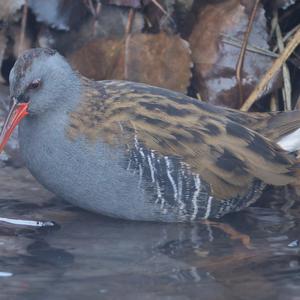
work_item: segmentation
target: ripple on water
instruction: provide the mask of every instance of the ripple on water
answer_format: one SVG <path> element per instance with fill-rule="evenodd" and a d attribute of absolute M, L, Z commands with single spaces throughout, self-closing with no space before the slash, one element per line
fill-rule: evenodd
<path fill-rule="evenodd" d="M 300 286 L 299 225 L 300 211 L 298 203 L 286 211 L 279 210 L 284 198 L 283 193 L 274 197 L 266 193 L 259 207 L 250 208 L 243 212 L 225 217 L 221 223 L 193 224 L 164 224 L 129 222 L 111 219 L 85 212 L 57 199 L 37 184 L 25 170 L 7 167 L 0 169 L 0 286 L 3 299 L 91 299 L 200 299 L 228 299 L 297 299 L 300 294 Z M 38 221 L 53 221 L 57 226 L 37 227 L 29 226 Z M 5 222 L 6 219 L 33 221 L 22 226 Z"/>

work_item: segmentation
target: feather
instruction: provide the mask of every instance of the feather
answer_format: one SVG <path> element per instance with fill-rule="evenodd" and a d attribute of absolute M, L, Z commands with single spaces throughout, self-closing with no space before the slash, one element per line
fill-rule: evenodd
<path fill-rule="evenodd" d="M 82 135 L 86 136 L 91 143 L 100 140 L 115 146 L 128 145 L 133 148 L 135 136 L 145 148 L 153 151 L 162 156 L 176 157 L 191 167 L 192 171 L 209 184 L 215 198 L 222 200 L 244 195 L 253 181 L 258 179 L 267 184 L 276 185 L 285 185 L 291 183 L 295 180 L 295 158 L 277 145 L 276 140 L 300 125 L 299 113 L 293 113 L 291 122 L 288 121 L 289 117 L 279 113 L 251 114 L 214 106 L 171 91 L 142 84 L 122 81 L 110 81 L 94 82 L 83 78 L 84 93 L 79 109 L 70 114 L 70 126 L 68 130 L 68 136 L 72 139 Z M 122 131 L 119 125 L 122 124 Z"/>

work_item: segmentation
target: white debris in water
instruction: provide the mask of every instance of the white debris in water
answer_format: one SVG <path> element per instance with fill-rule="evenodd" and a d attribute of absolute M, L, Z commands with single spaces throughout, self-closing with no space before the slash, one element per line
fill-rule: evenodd
<path fill-rule="evenodd" d="M 4 218 L 0 217 L 0 222 L 3 222 L 16 225 L 23 225 L 28 226 L 39 227 L 54 226 L 54 223 L 50 221 L 41 221 L 23 220 L 18 219 Z"/>
<path fill-rule="evenodd" d="M 9 277 L 13 276 L 13 273 L 7 272 L 1 272 L 0 270 L 0 277 Z"/>
<path fill-rule="evenodd" d="M 289 246 L 287 247 L 294 248 L 299 247 L 299 240 L 295 240 L 293 241 L 287 245 Z"/>

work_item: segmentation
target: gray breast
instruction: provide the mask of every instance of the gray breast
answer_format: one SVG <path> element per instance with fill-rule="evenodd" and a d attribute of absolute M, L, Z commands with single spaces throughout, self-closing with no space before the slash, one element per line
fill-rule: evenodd
<path fill-rule="evenodd" d="M 42 121 L 34 117 L 23 120 L 20 125 L 19 132 L 20 148 L 27 167 L 39 182 L 52 192 L 77 206 L 107 215 L 136 220 L 169 221 L 180 221 L 177 208 L 172 206 L 166 210 L 161 208 L 161 204 L 154 201 L 145 178 L 143 184 L 140 183 L 140 174 L 123 166 L 128 159 L 125 153 L 125 149 L 116 149 L 103 143 L 91 144 L 82 138 L 72 141 L 65 136 L 65 129 L 66 119 L 64 115 L 56 117 L 57 123 L 52 127 L 51 118 L 44 116 Z"/>

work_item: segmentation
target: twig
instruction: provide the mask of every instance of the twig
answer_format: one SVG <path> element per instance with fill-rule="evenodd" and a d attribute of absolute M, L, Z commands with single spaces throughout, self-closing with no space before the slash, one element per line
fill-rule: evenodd
<path fill-rule="evenodd" d="M 92 1 L 93 0 L 87 0 L 85 1 L 86 5 L 90 11 L 93 16 L 96 17 L 96 10 Z"/>
<path fill-rule="evenodd" d="M 101 3 L 99 2 L 97 2 L 97 4 L 95 8 L 95 15 L 94 17 L 95 21 L 94 19 L 93 30 L 94 36 L 96 35 L 97 31 L 97 27 L 99 15 L 101 11 Z"/>
<path fill-rule="evenodd" d="M 28 0 L 25 0 L 24 7 L 23 5 L 23 10 L 21 24 L 21 28 L 20 41 L 18 49 L 18 54 L 19 56 L 24 48 L 24 42 L 25 38 L 26 28 L 28 13 Z"/>
<path fill-rule="evenodd" d="M 157 0 L 151 0 L 163 13 L 169 17 L 169 14 L 168 13 L 163 7 Z"/>
<path fill-rule="evenodd" d="M 298 25 L 295 27 L 286 34 L 283 38 L 283 42 L 285 42 L 297 31 L 300 27 L 300 25 Z M 273 50 L 273 52 L 277 52 L 279 48 L 278 45 L 276 45 Z"/>
<path fill-rule="evenodd" d="M 284 50 L 280 55 L 274 62 L 271 67 L 268 71 L 263 77 L 245 102 L 241 108 L 242 111 L 248 111 L 249 109 L 253 104 L 261 95 L 268 83 L 273 77 L 280 69 L 282 66 L 287 60 L 292 53 L 299 44 L 300 42 L 300 30 L 299 28 L 293 37 L 289 42 Z"/>
<path fill-rule="evenodd" d="M 50 221 L 38 221 L 26 220 L 16 219 L 0 217 L 0 222 L 3 222 L 15 225 L 22 225 L 27 226 L 40 227 L 53 226 L 55 225 L 54 222 Z"/>
<path fill-rule="evenodd" d="M 135 10 L 132 8 L 131 8 L 128 14 L 128 19 L 125 30 L 125 35 L 127 36 L 131 33 L 132 27 L 133 22 L 135 14 Z"/>
<path fill-rule="evenodd" d="M 135 15 L 135 10 L 132 8 L 131 8 L 128 15 L 128 20 L 125 31 L 125 48 L 124 71 L 124 78 L 125 80 L 128 79 L 128 68 L 129 50 L 129 46 L 132 27 L 133 22 Z"/>
<path fill-rule="evenodd" d="M 277 10 L 275 9 L 277 9 L 276 5 L 273 9 L 273 17 L 271 21 L 271 26 L 269 34 L 270 38 L 273 37 L 274 33 L 276 32 L 276 28 L 278 23 L 278 12 L 276 15 Z M 274 49 L 273 51 L 275 52 Z"/>
<path fill-rule="evenodd" d="M 247 51 L 263 55 L 272 58 L 278 58 L 279 54 L 267 49 L 262 48 L 257 46 L 248 44 L 247 47 Z M 242 45 L 242 41 L 236 38 L 234 38 L 224 34 L 221 34 L 223 43 L 239 48 L 241 48 Z M 294 58 L 291 57 L 287 60 L 297 68 L 299 68 L 299 65 L 298 61 L 300 61 L 300 57 L 295 53 L 293 53 Z M 285 41 L 288 39 L 284 38 L 282 39 Z M 297 26 L 297 30 L 298 28 L 299 30 L 300 26 Z M 294 29 L 293 32 L 295 32 Z"/>
<path fill-rule="evenodd" d="M 282 90 L 283 97 L 284 103 L 284 110 L 290 110 L 292 109 L 291 100 L 291 91 L 292 87 L 291 86 L 291 82 L 289 70 L 286 63 L 284 63 L 283 66 L 283 76 L 284 86 Z M 277 21 L 276 30 L 277 43 L 280 51 L 281 52 L 285 51 L 284 50 L 284 44 L 282 35 L 280 27 Z M 276 19 L 278 20 L 278 15 L 276 10 L 275 15 L 276 13 Z"/>
<path fill-rule="evenodd" d="M 295 106 L 294 110 L 295 109 L 296 110 L 300 110 L 300 94 L 299 94 L 295 103 L 296 103 Z"/>
<path fill-rule="evenodd" d="M 94 19 L 93 28 L 93 33 L 94 37 L 96 35 L 98 19 L 101 9 L 101 5 L 100 1 L 97 1 L 97 3 L 95 6 L 92 0 L 84 0 L 84 3 L 92 15 Z"/>
<path fill-rule="evenodd" d="M 164 14 L 165 14 L 167 19 L 171 21 L 170 22 L 174 24 L 175 23 L 174 19 L 173 19 L 165 8 L 156 0 L 151 0 L 153 4 L 159 8 L 159 11 L 160 9 L 163 13 Z"/>
<path fill-rule="evenodd" d="M 279 55 L 276 53 L 267 49 L 262 48 L 252 45 L 248 44 L 246 50 L 247 48 L 247 51 L 255 53 L 260 54 L 273 58 L 277 58 Z M 241 48 L 242 44 L 242 41 L 238 39 L 222 34 L 222 41 L 227 44 L 240 48 Z"/>
<path fill-rule="evenodd" d="M 277 96 L 273 93 L 271 97 L 270 110 L 270 111 L 274 112 L 279 110 L 278 105 L 278 100 Z"/>
<path fill-rule="evenodd" d="M 145 26 L 146 24 L 149 28 L 153 27 L 153 25 L 148 17 L 146 15 L 144 16 L 145 20 Z"/>
<path fill-rule="evenodd" d="M 250 17 L 245 34 L 242 46 L 238 60 L 236 68 L 236 77 L 239 89 L 239 95 L 240 103 L 242 106 L 243 100 L 243 93 L 242 78 L 242 73 L 244 62 L 245 55 L 249 38 L 253 25 L 254 20 L 257 10 L 260 0 L 256 0 L 255 4 L 251 13 Z"/>
<path fill-rule="evenodd" d="M 201 95 L 198 91 L 196 94 L 197 99 L 203 102 L 204 100 L 201 96 Z"/>

